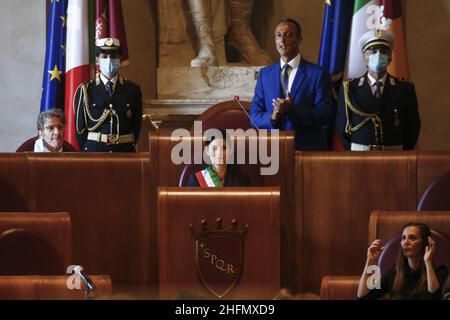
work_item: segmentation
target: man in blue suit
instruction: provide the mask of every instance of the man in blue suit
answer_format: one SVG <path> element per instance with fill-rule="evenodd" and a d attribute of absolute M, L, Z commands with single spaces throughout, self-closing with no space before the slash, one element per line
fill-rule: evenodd
<path fill-rule="evenodd" d="M 275 43 L 281 59 L 276 63 L 261 69 L 255 90 L 255 94 L 250 109 L 251 118 L 259 129 L 295 130 L 295 144 L 296 150 L 328 150 L 328 128 L 332 120 L 332 90 L 331 81 L 327 72 L 320 67 L 302 58 L 299 53 L 302 40 L 300 24 L 291 18 L 282 18 L 275 30 Z"/>

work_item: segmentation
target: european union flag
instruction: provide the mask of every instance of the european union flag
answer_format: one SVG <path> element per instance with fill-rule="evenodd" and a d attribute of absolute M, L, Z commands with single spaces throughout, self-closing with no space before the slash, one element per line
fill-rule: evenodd
<path fill-rule="evenodd" d="M 318 64 L 327 70 L 330 75 L 333 82 L 333 91 L 335 99 L 335 103 L 333 107 L 334 114 L 336 115 L 338 95 L 341 84 L 346 62 L 347 48 L 349 39 L 353 14 L 354 0 L 326 0 L 325 11 L 324 15 L 322 33 Z M 329 137 L 332 150 L 344 150 L 338 139 L 334 131 L 334 123 L 330 128 Z"/>
<path fill-rule="evenodd" d="M 50 6 L 47 33 L 46 46 L 46 54 L 43 75 L 43 88 L 40 112 L 55 108 L 60 108 L 64 109 L 64 93 L 65 87 L 64 83 L 65 67 L 65 54 L 66 32 L 66 17 L 68 0 L 50 0 Z"/>
<path fill-rule="evenodd" d="M 345 67 L 348 41 L 350 36 L 350 31 L 353 14 L 354 0 L 327 0 L 326 2 L 323 23 L 321 42 L 319 57 L 319 65 L 325 68 L 332 77 L 333 82 L 341 79 Z"/>

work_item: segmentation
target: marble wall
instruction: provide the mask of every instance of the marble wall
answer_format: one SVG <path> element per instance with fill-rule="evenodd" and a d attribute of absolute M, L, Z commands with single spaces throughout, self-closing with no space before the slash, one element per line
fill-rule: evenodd
<path fill-rule="evenodd" d="M 27 0 L 18 1 L 12 0 L 0 0 L 0 41 L 2 48 L 0 52 L 0 106 L 1 110 L 0 125 L 0 152 L 14 151 L 23 141 L 37 134 L 36 120 L 40 107 L 40 101 L 42 89 L 42 73 L 45 56 L 45 1 Z"/>

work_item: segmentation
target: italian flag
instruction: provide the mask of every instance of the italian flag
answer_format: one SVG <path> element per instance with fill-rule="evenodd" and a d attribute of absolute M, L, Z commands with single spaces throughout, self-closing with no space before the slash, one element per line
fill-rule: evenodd
<path fill-rule="evenodd" d="M 363 34 L 378 27 L 381 17 L 380 0 L 355 0 L 350 37 L 350 42 L 348 47 L 347 62 L 344 78 L 347 79 L 361 77 L 366 71 L 366 67 L 364 63 L 363 55 L 359 46 L 359 41 Z"/>
<path fill-rule="evenodd" d="M 344 75 L 345 79 L 361 77 L 366 71 L 366 68 L 361 50 L 359 46 L 359 41 L 362 35 L 370 30 L 377 29 L 389 30 L 395 37 L 395 48 L 393 52 L 393 59 L 388 69 L 389 73 L 395 76 L 409 78 L 408 61 L 406 51 L 406 46 L 401 5 L 401 0 L 355 0 L 354 9 L 347 60 L 346 70 Z"/>
<path fill-rule="evenodd" d="M 76 148 L 79 149 L 78 143 L 76 138 L 74 112 L 75 105 L 74 100 L 76 91 L 81 84 L 90 80 L 89 42 L 89 23 L 88 14 L 89 16 L 88 0 L 69 0 L 67 12 L 67 29 L 66 52 L 66 71 L 65 106 L 66 126 L 65 139 Z"/>
<path fill-rule="evenodd" d="M 394 34 L 395 38 L 395 49 L 393 52 L 393 58 L 391 63 L 388 68 L 388 72 L 393 75 L 399 77 L 403 77 L 409 80 L 409 71 L 405 35 L 404 28 L 404 24 L 402 16 L 402 9 L 400 0 L 382 0 L 381 4 L 383 8 L 384 17 L 389 31 Z"/>

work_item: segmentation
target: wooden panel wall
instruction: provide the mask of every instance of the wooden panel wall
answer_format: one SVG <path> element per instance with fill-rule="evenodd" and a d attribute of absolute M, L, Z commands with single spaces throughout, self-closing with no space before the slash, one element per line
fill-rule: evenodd
<path fill-rule="evenodd" d="M 420 212 L 412 211 L 375 211 L 370 215 L 369 230 L 369 241 L 370 243 L 377 239 L 382 239 L 386 241 L 400 233 L 404 225 L 410 222 L 414 222 L 425 223 L 432 229 L 438 232 L 442 235 L 450 239 L 450 211 L 424 211 Z"/>
<path fill-rule="evenodd" d="M 150 229 L 149 222 L 149 196 L 148 179 L 149 173 L 148 154 L 84 154 L 80 153 L 53 155 L 28 153 L 30 176 L 29 192 L 30 196 L 30 210 L 35 211 L 54 212 L 65 211 L 70 213 L 72 225 L 73 264 L 82 264 L 89 274 L 109 274 L 115 283 L 135 283 L 146 284 L 150 281 L 149 258 L 150 249 L 149 236 Z"/>
<path fill-rule="evenodd" d="M 154 285 L 158 283 L 157 209 L 156 192 L 158 186 L 177 186 L 182 167 L 171 164 L 169 151 L 174 143 L 166 136 L 158 133 L 151 137 L 150 154 L 60 154 L 56 155 L 27 153 L 19 154 L 0 154 L 0 202 L 2 211 L 18 211 L 69 212 L 72 220 L 72 230 L 73 262 L 85 265 L 87 273 L 110 274 L 114 282 Z M 318 292 L 322 275 L 344 275 L 359 274 L 363 263 L 368 241 L 369 214 L 374 210 L 390 210 L 407 211 L 415 210 L 419 197 L 429 184 L 450 168 L 450 152 L 354 153 L 325 152 L 321 153 L 299 152 L 294 155 L 293 141 L 286 137 L 282 139 L 280 171 L 276 176 L 263 178 L 266 186 L 281 186 L 282 260 L 281 266 L 282 284 L 300 291 L 311 291 Z"/>
<path fill-rule="evenodd" d="M 301 166 L 296 171 L 296 186 L 301 185 L 301 190 L 296 192 L 297 246 L 297 266 L 301 266 L 302 280 L 296 285 L 306 291 L 317 291 L 320 287 L 320 281 L 324 275 L 359 274 L 363 265 L 368 241 L 368 231 L 369 216 L 373 210 L 411 210 L 416 206 L 415 153 L 315 153 L 305 152 L 296 156 L 296 167 Z"/>
<path fill-rule="evenodd" d="M 449 152 L 419 152 L 417 162 L 417 191 L 418 203 L 421 197 L 427 188 L 434 180 L 438 179 L 441 175 L 450 170 L 450 159 Z"/>

